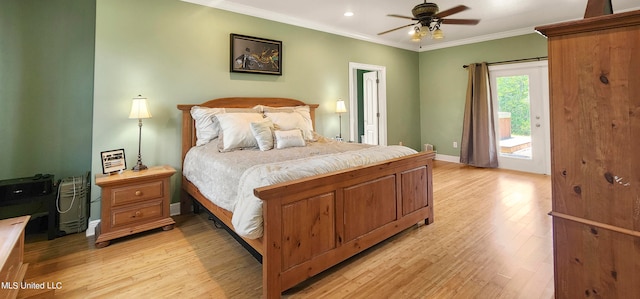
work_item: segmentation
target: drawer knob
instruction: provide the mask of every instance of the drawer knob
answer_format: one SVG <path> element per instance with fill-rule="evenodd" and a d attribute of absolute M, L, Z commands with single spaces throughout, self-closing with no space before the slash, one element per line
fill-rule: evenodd
<path fill-rule="evenodd" d="M 137 196 L 141 196 L 142 195 L 142 191 L 138 190 L 135 192 L 136 197 Z"/>
<path fill-rule="evenodd" d="M 140 217 L 142 213 L 140 211 L 136 211 L 135 214 L 134 218 L 135 217 Z"/>

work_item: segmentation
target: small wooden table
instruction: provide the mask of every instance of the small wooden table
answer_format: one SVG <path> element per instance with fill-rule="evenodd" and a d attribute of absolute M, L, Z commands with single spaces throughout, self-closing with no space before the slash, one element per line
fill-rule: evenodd
<path fill-rule="evenodd" d="M 28 265 L 23 263 L 24 253 L 24 234 L 25 228 L 31 216 L 22 216 L 20 217 L 0 220 L 0 282 L 4 283 L 0 289 L 0 298 L 15 298 L 20 288 L 20 283 L 23 281 Z"/>
<path fill-rule="evenodd" d="M 96 176 L 96 184 L 102 188 L 101 209 L 101 221 L 96 230 L 96 247 L 100 248 L 110 245 L 110 240 L 160 227 L 164 230 L 169 230 L 173 229 L 175 222 L 170 216 L 169 206 L 170 196 L 170 177 L 177 171 L 169 166 L 157 166 L 137 172 L 129 170 L 125 171 L 121 174 Z"/>

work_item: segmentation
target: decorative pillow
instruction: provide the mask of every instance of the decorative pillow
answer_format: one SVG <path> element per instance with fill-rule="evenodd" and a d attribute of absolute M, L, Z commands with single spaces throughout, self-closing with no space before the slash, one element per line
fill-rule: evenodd
<path fill-rule="evenodd" d="M 313 140 L 314 137 L 313 132 L 313 125 L 311 119 L 309 106 L 282 107 L 274 108 L 276 107 L 261 106 L 262 110 L 266 116 L 272 120 L 277 129 L 284 130 L 300 129 L 302 132 L 304 140 Z"/>
<path fill-rule="evenodd" d="M 278 130 L 274 131 L 276 147 L 278 149 L 282 149 L 290 147 L 305 147 L 305 142 L 302 135 L 302 131 L 299 129 L 295 129 L 293 130 Z"/>
<path fill-rule="evenodd" d="M 263 114 L 257 113 L 229 113 L 219 114 L 215 116 L 220 126 L 220 134 L 219 151 L 223 152 L 246 148 L 254 148 L 258 146 L 256 139 L 251 130 L 251 122 L 259 122 L 263 120 Z"/>
<path fill-rule="evenodd" d="M 268 117 L 259 122 L 253 122 L 250 124 L 251 130 L 257 142 L 258 146 L 261 151 L 265 151 L 273 149 L 274 145 L 273 131 L 274 127 L 273 123 Z"/>
<path fill-rule="evenodd" d="M 196 146 L 200 146 L 206 144 L 210 141 L 218 137 L 219 131 L 219 126 L 213 122 L 213 117 L 217 114 L 224 113 L 224 108 L 210 108 L 197 106 L 193 106 L 190 111 L 192 117 L 195 121 L 196 137 L 197 137 Z"/>
<path fill-rule="evenodd" d="M 195 121 L 196 135 L 197 139 L 196 142 L 196 146 L 200 146 L 205 144 L 218 137 L 220 129 L 217 119 L 213 116 L 220 114 L 227 113 L 249 113 L 258 112 L 262 113 L 261 110 L 250 108 L 212 108 L 196 106 L 193 106 L 190 111 L 192 117 Z"/>

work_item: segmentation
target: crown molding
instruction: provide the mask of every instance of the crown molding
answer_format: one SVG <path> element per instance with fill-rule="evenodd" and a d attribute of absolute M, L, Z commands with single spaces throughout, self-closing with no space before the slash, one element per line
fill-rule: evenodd
<path fill-rule="evenodd" d="M 296 26 L 329 33 L 347 37 L 365 41 L 394 47 L 414 51 L 418 51 L 417 46 L 407 46 L 406 44 L 389 42 L 385 40 L 365 35 L 357 34 L 333 27 L 320 24 L 274 12 L 234 3 L 222 0 L 181 0 L 181 1 L 210 7 L 223 10 L 278 22 Z"/>
<path fill-rule="evenodd" d="M 449 42 L 441 42 L 436 44 L 430 45 L 421 46 L 418 51 L 421 52 L 445 48 L 475 43 L 499 39 L 517 36 L 524 35 L 532 33 L 537 33 L 534 27 L 527 27 L 508 31 L 485 35 L 475 37 L 471 38 L 458 40 Z M 617 10 L 616 13 L 622 13 L 636 10 L 640 9 L 640 7 L 636 7 L 636 8 Z"/>
<path fill-rule="evenodd" d="M 421 52 L 451 47 L 464 45 L 493 40 L 511 37 L 535 33 L 534 27 L 527 27 L 529 28 L 524 28 L 491 34 L 483 35 L 470 38 L 452 41 L 442 42 L 435 44 L 429 45 L 425 45 L 420 47 L 419 52 Z"/>
<path fill-rule="evenodd" d="M 223 0 L 179 0 L 181 1 L 205 6 L 250 16 L 269 20 L 296 26 L 343 36 L 360 40 L 413 51 L 421 52 L 451 47 L 492 40 L 534 33 L 535 31 L 533 27 L 526 28 L 485 35 L 461 40 L 440 42 L 430 45 L 409 45 L 401 43 L 390 42 L 382 39 L 366 35 L 357 34 L 336 28 L 281 14 L 266 10 L 260 9 Z"/>

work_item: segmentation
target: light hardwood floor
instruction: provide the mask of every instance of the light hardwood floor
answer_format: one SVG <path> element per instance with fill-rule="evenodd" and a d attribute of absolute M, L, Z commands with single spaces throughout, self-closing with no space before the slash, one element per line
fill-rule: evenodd
<path fill-rule="evenodd" d="M 553 298 L 553 270 L 551 220 L 547 214 L 551 208 L 550 177 L 502 170 L 478 169 L 457 164 L 437 161 L 434 168 L 434 192 L 435 222 L 430 225 L 415 226 L 332 268 L 284 293 L 282 297 L 289 298 Z M 204 213 L 200 215 L 175 216 L 176 228 L 170 231 L 156 230 L 113 241 L 107 248 L 95 249 L 93 237 L 87 238 L 82 234 L 69 235 L 50 241 L 37 237 L 27 238 L 25 261 L 30 264 L 25 278 L 26 282 L 59 284 L 60 289 L 42 290 L 21 290 L 18 298 L 259 298 L 261 294 L 261 265 L 223 230 L 216 228 Z"/>

